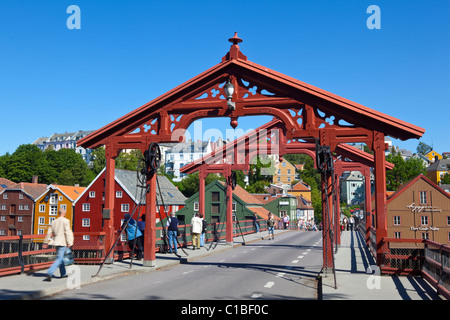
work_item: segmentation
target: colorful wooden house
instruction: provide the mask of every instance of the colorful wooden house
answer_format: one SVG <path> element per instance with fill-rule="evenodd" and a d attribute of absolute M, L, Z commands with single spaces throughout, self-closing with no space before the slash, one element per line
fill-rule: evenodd
<path fill-rule="evenodd" d="M 302 181 L 299 181 L 299 182 L 292 186 L 292 188 L 288 190 L 288 194 L 298 197 L 300 197 L 301 196 L 309 201 L 311 201 L 311 187 Z"/>
<path fill-rule="evenodd" d="M 3 235 L 13 236 L 18 235 L 30 235 L 33 231 L 33 222 L 34 204 L 35 200 L 47 190 L 47 184 L 41 184 L 37 183 L 17 183 L 11 184 L 0 192 L 0 236 Z"/>
<path fill-rule="evenodd" d="M 286 160 L 282 160 L 284 161 L 278 163 L 275 167 L 275 173 L 273 176 L 273 183 L 275 183 L 292 184 L 295 179 L 296 167 Z"/>
<path fill-rule="evenodd" d="M 67 186 L 51 184 L 43 194 L 36 199 L 34 207 L 34 230 L 33 234 L 47 234 L 47 231 L 52 222 L 58 217 L 58 211 L 62 208 L 66 210 L 66 217 L 70 222 L 73 227 L 74 209 L 74 203 L 79 198 L 86 188 L 85 187 Z"/>
<path fill-rule="evenodd" d="M 105 202 L 105 168 L 84 191 L 74 204 L 75 209 L 74 232 L 87 233 L 82 238 L 85 242 L 90 240 L 89 233 L 103 231 L 102 223 L 103 219 L 102 214 Z M 137 173 L 134 171 L 115 169 L 115 187 L 114 198 L 116 211 L 114 215 L 115 218 L 114 225 L 115 230 L 119 230 L 122 224 L 124 215 L 128 213 L 136 220 L 146 212 L 145 201 L 145 189 L 138 187 Z M 165 176 L 157 176 L 157 186 L 159 186 L 157 193 L 157 223 L 160 219 L 164 219 L 173 211 L 178 211 L 184 207 L 186 198 Z"/>

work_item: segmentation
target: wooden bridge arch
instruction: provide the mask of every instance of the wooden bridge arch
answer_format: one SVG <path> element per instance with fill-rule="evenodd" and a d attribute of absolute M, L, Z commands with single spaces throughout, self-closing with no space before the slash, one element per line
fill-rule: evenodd
<path fill-rule="evenodd" d="M 114 229 L 112 223 L 116 214 L 114 206 L 114 160 L 122 149 L 135 149 L 146 150 L 151 142 L 181 142 L 184 137 L 183 133 L 194 120 L 209 117 L 229 117 L 231 126 L 235 128 L 238 124 L 239 117 L 254 115 L 274 115 L 286 124 L 286 138 L 291 139 L 318 139 L 321 145 L 328 145 L 333 152 L 339 143 L 352 142 L 366 143 L 374 152 L 375 166 L 375 195 L 377 227 L 381 229 L 377 236 L 377 248 L 381 249 L 383 237 L 387 236 L 385 174 L 385 148 L 384 137 L 389 136 L 402 140 L 421 137 L 424 133 L 424 129 L 392 117 L 326 91 L 252 62 L 240 51 L 239 43 L 243 42 L 236 34 L 228 40 L 232 43 L 229 51 L 218 64 L 211 68 L 78 141 L 78 145 L 87 148 L 96 148 L 105 145 L 106 167 L 105 211 L 110 214 L 104 216 L 105 247 L 109 248 L 113 242 Z M 150 191 L 147 195 L 147 225 L 145 239 L 144 266 L 154 266 L 155 258 L 154 244 L 156 237 L 155 223 L 156 211 L 156 176 L 149 178 Z M 228 82 L 234 86 L 234 92 L 227 97 L 224 88 Z M 381 250 L 377 262 L 382 263 Z"/>

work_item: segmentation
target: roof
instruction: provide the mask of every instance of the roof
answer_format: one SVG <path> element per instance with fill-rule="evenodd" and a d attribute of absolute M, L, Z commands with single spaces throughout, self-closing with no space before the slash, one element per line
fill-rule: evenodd
<path fill-rule="evenodd" d="M 247 79 L 258 79 L 259 85 L 268 87 L 273 91 L 277 91 L 284 96 L 311 105 L 320 107 L 323 112 L 329 112 L 358 127 L 362 127 L 372 130 L 380 131 L 387 135 L 403 140 L 422 137 L 425 131 L 424 129 L 387 115 L 319 88 L 252 62 L 241 52 L 237 43 L 233 42 L 229 52 L 223 57 L 221 62 L 191 79 L 103 127 L 78 141 L 78 145 L 87 148 L 95 148 L 105 144 L 106 139 L 114 135 L 123 135 L 137 128 L 161 113 L 162 109 L 171 103 L 186 97 L 207 84 L 217 84 L 222 82 L 230 75 Z"/>
<path fill-rule="evenodd" d="M 47 191 L 47 187 L 49 187 L 45 184 L 33 183 L 26 183 L 20 182 L 22 183 L 17 183 L 12 185 L 8 188 L 3 191 L 14 190 L 20 190 L 24 192 L 31 198 L 35 200 L 41 196 L 41 195 Z"/>
<path fill-rule="evenodd" d="M 4 178 L 0 178 L 0 191 L 1 191 L 15 184 L 15 182 L 11 181 L 8 179 Z"/>
<path fill-rule="evenodd" d="M 311 192 L 311 188 L 305 183 L 303 181 L 299 181 L 299 182 L 292 186 L 292 188 L 287 191 L 300 191 Z"/>
<path fill-rule="evenodd" d="M 307 199 L 302 196 L 298 196 L 297 199 L 297 207 L 295 208 L 302 209 L 315 209 L 312 206 L 312 201 L 307 200 Z"/>
<path fill-rule="evenodd" d="M 236 185 L 235 189 L 233 190 L 233 194 L 240 198 L 241 200 L 247 204 L 247 206 L 256 205 L 262 206 L 263 204 L 262 202 L 249 193 L 239 185 Z M 225 182 L 221 181 L 218 182 L 225 186 Z"/>
<path fill-rule="evenodd" d="M 61 191 L 67 198 L 73 202 L 77 200 L 83 193 L 86 189 L 86 187 L 69 186 L 52 184 L 48 186 L 48 189 L 57 189 Z"/>
<path fill-rule="evenodd" d="M 187 198 L 169 181 L 167 177 L 158 175 L 157 178 L 157 183 L 156 198 L 157 204 L 162 205 L 163 202 L 165 206 L 166 205 L 184 205 Z M 137 203 L 145 204 L 146 200 L 145 193 L 143 194 L 143 198 L 141 201 L 137 201 L 141 194 L 142 188 L 138 187 L 137 176 L 136 171 L 132 171 L 119 169 L 115 169 L 115 179 L 123 188 L 133 200 Z M 161 190 L 162 198 L 161 200 L 160 191 Z"/>
<path fill-rule="evenodd" d="M 450 171 L 449 167 L 447 166 L 450 166 L 450 159 L 441 159 L 436 161 L 429 166 L 427 167 L 427 171 Z"/>
<path fill-rule="evenodd" d="M 438 191 L 445 196 L 450 199 L 450 194 L 447 193 L 441 188 L 426 177 L 422 174 L 421 174 L 416 177 L 408 182 L 400 186 L 392 195 L 388 197 L 387 202 L 388 203 L 395 199 L 411 186 L 419 180 L 421 179 L 429 184 Z"/>
<path fill-rule="evenodd" d="M 267 220 L 269 215 L 271 212 L 265 208 L 263 207 L 246 207 L 250 210 L 255 213 L 262 218 L 266 220 Z M 275 214 L 272 213 L 274 219 L 277 220 L 283 220 Z"/>

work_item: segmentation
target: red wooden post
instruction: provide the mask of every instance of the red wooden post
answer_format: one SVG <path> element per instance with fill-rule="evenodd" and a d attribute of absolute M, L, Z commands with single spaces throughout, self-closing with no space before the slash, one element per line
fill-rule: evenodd
<path fill-rule="evenodd" d="M 336 195 L 335 208 L 335 227 L 336 225 L 335 232 L 336 232 L 335 236 L 336 242 L 336 246 L 340 246 L 341 242 L 340 231 L 340 186 L 339 179 L 341 174 L 337 171 L 336 170 L 335 181 L 335 191 Z"/>
<path fill-rule="evenodd" d="M 325 177 L 322 173 L 322 215 L 323 229 L 322 233 L 323 239 L 323 268 L 325 273 L 332 271 L 333 265 L 333 248 L 329 234 L 329 231 L 332 226 L 331 220 L 332 216 L 332 204 L 329 198 L 329 194 L 331 193 L 331 177 L 327 178 L 328 189 L 325 188 Z M 328 198 L 328 208 L 327 205 L 327 196 Z"/>
<path fill-rule="evenodd" d="M 373 147 L 375 163 L 375 197 L 376 229 L 377 264 L 379 266 L 384 264 L 383 244 L 383 240 L 387 235 L 386 201 L 386 187 L 385 164 L 385 149 L 384 134 L 380 132 L 374 131 L 374 138 Z"/>
<path fill-rule="evenodd" d="M 144 255 L 143 266 L 150 267 L 156 267 L 156 256 L 155 252 L 156 246 L 156 186 L 157 173 L 148 176 L 147 182 L 149 185 L 149 191 L 146 195 L 146 223 L 144 241 Z"/>
<path fill-rule="evenodd" d="M 233 226 L 232 207 L 233 199 L 232 186 L 230 180 L 230 175 L 228 175 L 227 180 L 228 181 L 227 186 L 227 201 L 228 199 L 226 206 L 227 206 L 226 211 L 226 240 L 227 244 L 232 245 L 233 243 Z"/>
<path fill-rule="evenodd" d="M 204 215 L 205 215 L 205 179 L 207 175 L 207 173 L 203 170 L 199 170 L 199 212 Z"/>
<path fill-rule="evenodd" d="M 114 223 L 114 216 L 115 182 L 115 159 L 114 154 L 112 150 L 112 146 L 108 143 L 105 148 L 106 165 L 105 180 L 105 209 L 103 213 L 109 212 L 109 215 L 103 216 L 103 230 L 105 233 L 104 246 L 105 244 L 105 255 L 110 250 L 115 241 L 114 236 L 115 232 Z M 105 263 L 113 263 L 114 259 L 112 252 L 109 257 L 105 257 Z"/>
<path fill-rule="evenodd" d="M 365 210 L 364 215 L 365 219 L 366 231 L 366 244 L 369 245 L 370 241 L 370 232 L 371 220 L 370 216 L 371 208 L 371 186 L 370 171 L 370 167 L 366 166 L 365 167 L 364 171 L 365 181 Z"/>

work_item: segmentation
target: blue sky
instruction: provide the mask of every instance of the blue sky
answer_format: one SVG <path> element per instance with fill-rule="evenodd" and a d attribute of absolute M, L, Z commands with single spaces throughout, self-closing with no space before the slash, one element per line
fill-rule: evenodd
<path fill-rule="evenodd" d="M 230 47 L 228 40 L 236 30 L 244 42 L 239 46 L 249 60 L 369 107 L 426 129 L 422 141 L 433 146 L 437 152 L 450 152 L 449 132 L 450 114 L 450 0 L 413 1 L 349 0 L 331 1 L 232 1 L 162 1 L 0 0 L 0 106 L 1 110 L 0 155 L 14 152 L 18 146 L 55 133 L 98 129 L 220 62 Z M 371 15 L 365 12 L 370 5 L 377 5 L 381 10 L 381 30 L 369 30 L 365 22 Z M 66 23 L 71 14 L 66 13 L 68 5 L 77 5 L 81 10 L 81 30 L 68 30 Z M 239 119 L 239 127 L 245 131 L 266 123 L 269 117 Z M 209 128 L 229 129 L 229 118 L 202 121 L 203 133 Z M 399 146 L 415 152 L 419 140 L 410 140 L 405 142 L 393 141 Z"/>

